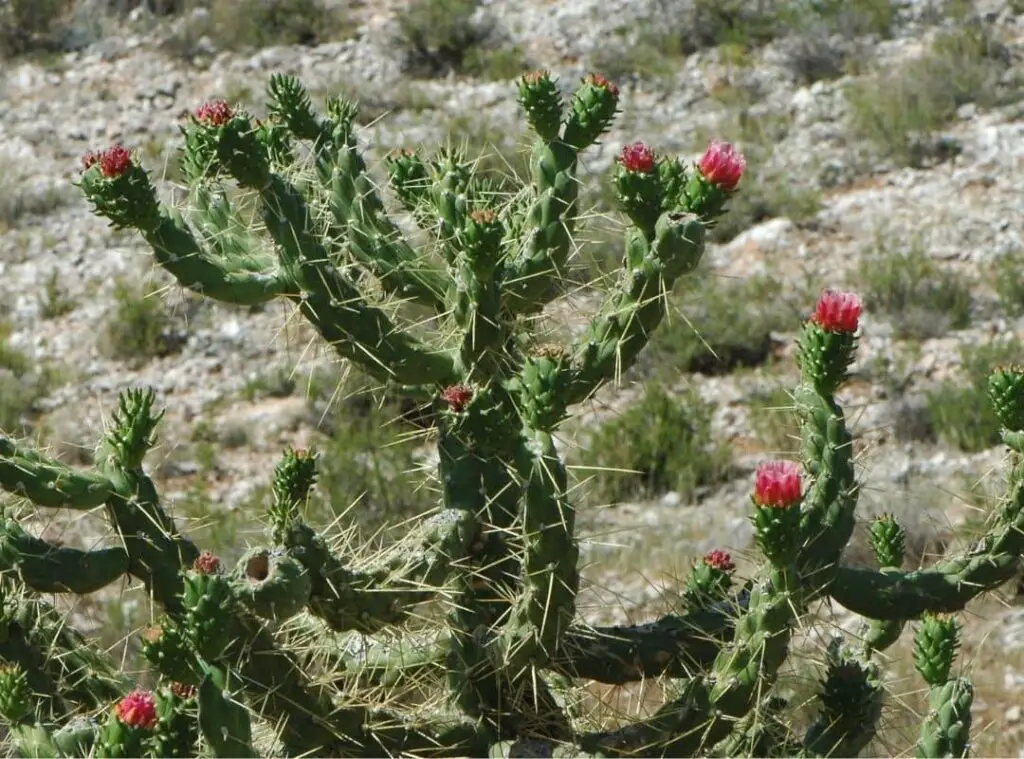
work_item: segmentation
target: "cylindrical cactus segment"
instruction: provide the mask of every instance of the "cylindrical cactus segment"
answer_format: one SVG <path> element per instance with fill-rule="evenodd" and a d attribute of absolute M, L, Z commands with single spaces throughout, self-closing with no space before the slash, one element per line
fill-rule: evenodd
<path fill-rule="evenodd" d="M 933 759 L 937 757 L 955 757 L 959 759 L 968 756 L 972 720 L 971 709 L 974 697 L 974 690 L 970 680 L 964 677 L 957 677 L 930 688 L 928 703 L 928 712 L 921 727 L 921 735 L 916 747 L 916 756 L 920 759 Z"/>
<path fill-rule="evenodd" d="M 924 617 L 915 637 L 914 656 L 916 669 L 930 686 L 936 686 L 945 683 L 949 678 L 959 645 L 960 622 L 954 617 L 929 614 Z"/>
<path fill-rule="evenodd" d="M 841 638 L 836 638 L 830 643 L 826 663 L 826 673 L 818 695 L 820 710 L 819 716 L 809 729 L 804 742 L 811 756 L 858 756 L 873 738 L 879 725 L 884 697 L 884 691 L 876 666 L 861 659 L 843 648 Z"/>
<path fill-rule="evenodd" d="M 870 541 L 880 568 L 900 568 L 903 563 L 905 555 L 906 535 L 905 530 L 896 518 L 890 514 L 883 514 L 872 522 L 869 533 Z"/>

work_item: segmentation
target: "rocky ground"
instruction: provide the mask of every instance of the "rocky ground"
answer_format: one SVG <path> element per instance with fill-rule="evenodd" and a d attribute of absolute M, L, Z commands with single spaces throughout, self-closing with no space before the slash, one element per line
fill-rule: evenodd
<path fill-rule="evenodd" d="M 773 447 L 754 431 L 752 395 L 792 380 L 793 341 L 804 304 L 823 286 L 859 286 L 863 263 L 879 252 L 915 248 L 969 289 L 971 300 L 967 322 L 946 326 L 943 312 L 926 314 L 930 329 L 905 337 L 900 314 L 867 311 L 854 379 L 840 393 L 859 445 L 863 517 L 888 509 L 907 519 L 924 555 L 954 547 L 983 515 L 984 496 L 998 489 L 1003 452 L 997 445 L 966 452 L 931 434 L 918 434 L 926 393 L 946 379 L 963 383 L 960 348 L 1024 339 L 1024 321 L 999 287 L 999 263 L 1024 257 L 1024 10 L 1012 1 L 970 3 L 976 24 L 998 44 L 985 85 L 994 97 L 959 103 L 953 118 L 923 137 L 920 160 L 902 162 L 856 131 L 857 107 L 849 88 L 923 55 L 935 37 L 957 27 L 934 4 L 912 0 L 895 4 L 898 19 L 889 38 L 859 37 L 846 74 L 804 85 L 794 74 L 797 40 L 784 38 L 755 49 L 738 61 L 728 45 L 681 56 L 659 78 L 621 75 L 623 117 L 584 164 L 585 178 L 599 179 L 623 143 L 641 138 L 662 151 L 697 156 L 709 135 L 720 134 L 761 155 L 758 176 L 767 197 L 802 192 L 815 198 L 814 206 L 768 203 L 764 217 L 709 251 L 710 271 L 724 282 L 766 275 L 782 283 L 796 304 L 791 328 L 775 332 L 775 362 L 720 376 L 678 373 L 673 385 L 696 388 L 713 409 L 713 432 L 732 449 L 734 479 L 686 498 L 670 491 L 657 499 L 584 510 L 590 587 L 583 612 L 592 618 L 640 619 L 656 607 L 692 558 L 721 545 L 741 554 L 749 546 L 746 500 L 753 468 Z M 213 96 L 259 105 L 267 77 L 278 70 L 298 75 L 315 93 L 342 92 L 359 98 L 377 118 L 360 133 L 375 160 L 395 146 L 437 143 L 451 130 L 481 130 L 510 156 L 522 128 L 511 81 L 461 77 L 415 78 L 404 71 L 395 43 L 397 5 L 356 5 L 352 37 L 311 47 L 285 46 L 244 53 L 219 51 L 203 33 L 203 13 L 168 22 L 139 12 L 73 53 L 0 63 L 0 306 L 7 345 L 49 371 L 44 393 L 21 416 L 33 433 L 72 461 L 85 462 L 122 387 L 150 384 L 166 408 L 157 470 L 171 503 L 194 497 L 200 479 L 207 505 L 229 511 L 240 508 L 267 478 L 282 445 L 315 441 L 320 412 L 302 397 L 308 376 L 332 377 L 331 357 L 279 307 L 251 313 L 187 297 L 156 275 L 177 343 L 172 354 L 133 361 L 114 357 L 102 337 L 117 305 L 116 281 L 139 282 L 154 272 L 143 245 L 94 217 L 73 184 L 83 152 L 118 141 L 135 148 L 158 174 L 171 156 L 182 114 Z M 642 31 L 663 22 L 664 2 L 493 0 L 480 9 L 531 64 L 551 68 L 568 88 L 588 71 L 639 44 Z M 1018 752 L 1024 672 L 1017 633 L 1023 620 L 1016 609 L 991 602 L 976 610 L 966 648 L 979 690 L 979 721 L 1002 725 L 980 732 L 979 745 L 992 753 Z M 245 388 L 273 369 L 296 370 L 298 390 L 275 397 L 253 397 Z M 629 406 L 639 390 L 626 387 L 606 393 L 579 413 L 594 424 Z M 191 431 L 199 422 L 215 432 L 216 462 Z M 750 122 L 784 125 L 754 134 Z"/>

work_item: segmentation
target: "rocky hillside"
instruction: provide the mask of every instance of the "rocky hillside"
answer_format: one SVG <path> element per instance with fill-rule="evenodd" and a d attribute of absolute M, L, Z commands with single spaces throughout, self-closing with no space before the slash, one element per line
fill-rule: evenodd
<path fill-rule="evenodd" d="M 526 68 L 547 67 L 569 88 L 589 71 L 602 70 L 622 89 L 622 118 L 582 167 L 591 211 L 580 232 L 579 288 L 549 316 L 567 330 L 595 301 L 587 284 L 613 269 L 619 253 L 613 198 L 600 182 L 623 144 L 641 138 L 659 151 L 697 156 L 712 136 L 734 141 L 751 165 L 731 214 L 716 228 L 705 271 L 673 297 L 673 318 L 640 366 L 584 409 L 563 440 L 582 482 L 591 617 L 640 618 L 664 602 L 693 557 L 720 545 L 742 554 L 749 542 L 747 492 L 756 462 L 795 449 L 786 393 L 794 378 L 793 337 L 822 287 L 854 288 L 866 301 L 860 359 L 842 398 L 860 447 L 863 516 L 893 510 L 911 527 L 915 560 L 925 562 L 972 536 L 998 488 L 1002 456 L 981 390 L 987 366 L 1024 357 L 1024 4 L 1010 0 L 854 0 L 812 3 L 685 0 L 436 0 L 344 5 L 326 14 L 293 0 L 289 27 L 275 37 L 272 17 L 244 28 L 227 0 L 211 0 L 210 6 L 116 12 L 95 2 L 70 9 L 35 49 L 25 41 L 0 69 L 0 428 L 39 438 L 71 462 L 87 463 L 120 388 L 150 384 L 166 408 L 156 473 L 179 517 L 193 519 L 196 537 L 231 555 L 258 529 L 254 516 L 281 446 L 317 444 L 328 453 L 324 503 L 369 526 L 428 508 L 430 488 L 414 489 L 428 467 L 404 432 L 375 431 L 395 410 L 361 399 L 342 367 L 286 309 L 247 310 L 224 307 L 180 291 L 154 267 L 143 245 L 94 217 L 74 185 L 83 152 L 119 141 L 133 148 L 174 195 L 176 136 L 184 113 L 217 96 L 260 112 L 263 86 L 274 71 L 296 74 L 317 94 L 340 93 L 361 101 L 364 142 L 375 160 L 397 147 L 460 140 L 489 154 L 484 166 L 506 174 L 522 169 L 522 122 L 515 102 L 514 77 Z M 979 735 L 979 748 L 1005 755 L 1019 750 L 1024 667 L 1022 617 L 1014 608 L 991 603 L 978 610 L 965 644 L 979 690 L 978 724 L 1000 723 Z M 91 535 L 83 523 L 48 522 L 50 536 Z M 93 599 L 82 617 L 108 618 L 111 606 Z M 0 31 L 18 4 L 0 2 Z M 605 468 L 644 470 L 644 477 L 606 474 Z M 118 600 L 127 626 L 139 610 Z"/>

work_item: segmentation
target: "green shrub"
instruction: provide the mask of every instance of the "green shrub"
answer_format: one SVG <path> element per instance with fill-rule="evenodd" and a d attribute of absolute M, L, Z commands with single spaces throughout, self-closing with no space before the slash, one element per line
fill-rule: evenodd
<path fill-rule="evenodd" d="M 474 17 L 480 5 L 479 0 L 416 0 L 397 14 L 398 28 L 398 44 L 404 56 L 403 64 L 406 71 L 414 75 L 436 77 L 454 73 L 492 79 L 509 79 L 525 71 L 526 65 L 522 51 L 518 47 L 501 44 L 497 39 L 493 22 Z"/>
<path fill-rule="evenodd" d="M 594 474 L 592 496 L 603 503 L 613 503 L 633 498 L 648 498 L 673 490 L 685 500 L 692 499 L 698 488 L 723 482 L 729 474 L 731 457 L 727 447 L 713 441 L 711 435 L 711 409 L 694 389 L 677 397 L 671 394 L 659 383 L 650 383 L 639 400 L 614 419 L 603 424 L 590 438 L 579 467 L 585 475 Z"/>
<path fill-rule="evenodd" d="M 937 37 L 926 54 L 858 81 L 846 90 L 854 135 L 872 142 L 882 154 L 902 165 L 917 167 L 945 154 L 950 148 L 935 134 L 952 120 L 959 106 L 972 101 L 982 107 L 993 106 L 1003 98 L 998 79 L 1005 67 L 1001 48 L 983 24 L 968 22 Z"/>
<path fill-rule="evenodd" d="M 0 431 L 21 434 L 29 431 L 38 401 L 48 393 L 56 378 L 51 370 L 35 367 L 29 356 L 9 343 L 10 329 L 7 324 L 0 322 Z"/>
<path fill-rule="evenodd" d="M 173 329 L 173 322 L 160 294 L 160 290 L 151 284 L 140 294 L 137 288 L 122 278 L 114 283 L 113 295 L 115 302 L 114 312 L 106 323 L 100 340 L 100 350 L 106 357 L 136 362 L 172 354 L 182 347 L 184 338 Z"/>
<path fill-rule="evenodd" d="M 73 0 L 5 0 L 0 6 L 0 60 L 28 54 L 52 52 L 59 49 L 63 29 L 62 22 L 73 5 Z"/>
<path fill-rule="evenodd" d="M 1024 252 L 1016 252 L 998 257 L 994 260 L 990 276 L 990 281 L 998 296 L 1001 308 L 1008 314 L 1012 316 L 1024 315 Z"/>
<path fill-rule="evenodd" d="M 757 366 L 770 360 L 772 347 L 771 333 L 791 330 L 793 324 L 799 322 L 799 312 L 787 303 L 787 286 L 778 280 L 759 276 L 740 280 L 705 274 L 681 286 L 672 297 L 670 315 L 652 338 L 639 364 L 656 376 L 670 377 L 681 372 L 696 372 L 712 375 L 728 373 L 739 367 Z"/>
<path fill-rule="evenodd" d="M 57 318 L 71 312 L 78 304 L 60 284 L 58 270 L 54 269 L 46 281 L 40 301 L 40 314 L 45 319 Z"/>
<path fill-rule="evenodd" d="M 973 301 L 969 286 L 960 275 L 942 268 L 931 259 L 920 245 L 915 245 L 907 250 L 891 250 L 879 249 L 862 261 L 858 273 L 859 287 L 866 309 L 870 312 L 882 314 L 892 322 L 897 336 L 904 339 L 925 339 L 939 336 L 951 329 L 962 329 L 969 326 Z"/>
<path fill-rule="evenodd" d="M 965 345 L 961 351 L 963 379 L 947 379 L 927 394 L 927 406 L 933 427 L 942 441 L 957 449 L 968 452 L 977 452 L 996 446 L 1000 441 L 1000 425 L 987 394 L 988 376 L 994 366 L 1024 362 L 1024 344 L 1015 339 L 976 345 Z"/>

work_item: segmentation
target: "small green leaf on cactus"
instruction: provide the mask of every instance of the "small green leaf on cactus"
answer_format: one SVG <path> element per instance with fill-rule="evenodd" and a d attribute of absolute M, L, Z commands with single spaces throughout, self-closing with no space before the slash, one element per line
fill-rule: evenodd
<path fill-rule="evenodd" d="M 15 664 L 0 666 L 0 717 L 9 725 L 16 725 L 26 719 L 31 712 L 30 692 L 26 672 L 19 666 Z"/>
<path fill-rule="evenodd" d="M 540 138 L 546 141 L 554 140 L 558 136 L 563 113 L 563 104 L 561 94 L 556 84 L 557 80 L 546 71 L 534 71 L 524 75 L 519 82 L 519 102 L 526 113 L 529 123 Z"/>
<path fill-rule="evenodd" d="M 870 541 L 880 568 L 898 568 L 902 565 L 905 555 L 905 530 L 892 514 L 883 514 L 874 520 L 870 528 Z"/>
<path fill-rule="evenodd" d="M 1024 431 L 1024 366 L 1020 365 L 998 367 L 989 377 L 988 390 L 992 404 L 1002 426 L 1012 432 L 1019 432 Z"/>
<path fill-rule="evenodd" d="M 928 614 L 923 619 L 915 637 L 914 656 L 917 670 L 929 685 L 934 687 L 939 686 L 948 681 L 959 645 L 960 625 L 956 617 Z"/>

